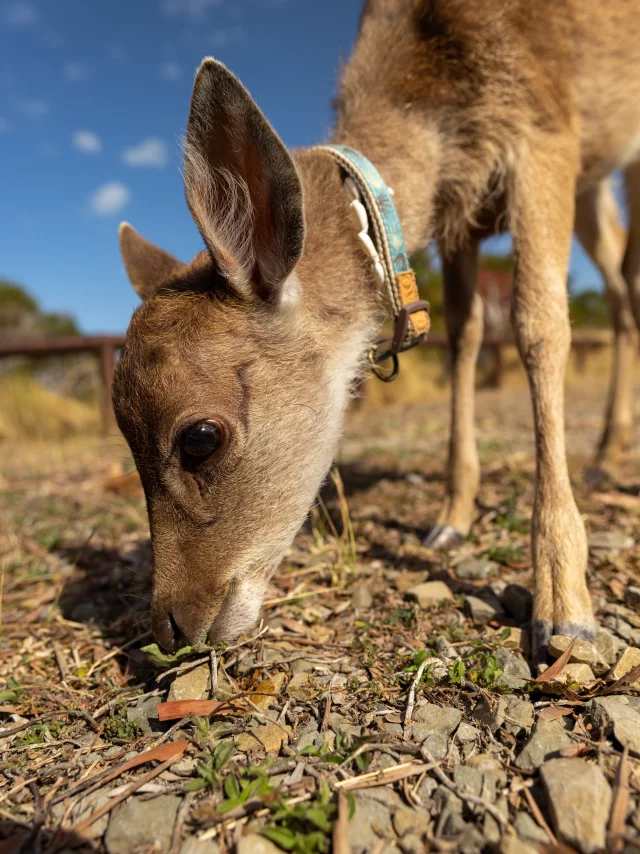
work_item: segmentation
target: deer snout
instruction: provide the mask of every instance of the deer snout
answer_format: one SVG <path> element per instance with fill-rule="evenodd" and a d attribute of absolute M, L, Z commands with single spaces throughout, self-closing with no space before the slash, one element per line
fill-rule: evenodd
<path fill-rule="evenodd" d="M 151 628 L 157 642 L 161 648 L 168 652 L 174 652 L 185 646 L 192 646 L 206 639 L 216 614 L 211 614 L 211 608 L 202 601 L 195 601 L 191 600 L 167 605 L 153 603 L 151 611 Z"/>

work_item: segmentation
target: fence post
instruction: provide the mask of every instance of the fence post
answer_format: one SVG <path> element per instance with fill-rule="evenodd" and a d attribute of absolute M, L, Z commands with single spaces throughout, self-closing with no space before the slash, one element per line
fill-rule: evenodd
<path fill-rule="evenodd" d="M 112 403 L 112 388 L 114 368 L 115 352 L 113 344 L 109 343 L 103 343 L 100 347 L 99 352 L 101 387 L 101 402 L 104 432 L 108 433 L 115 428 L 115 418 Z"/>

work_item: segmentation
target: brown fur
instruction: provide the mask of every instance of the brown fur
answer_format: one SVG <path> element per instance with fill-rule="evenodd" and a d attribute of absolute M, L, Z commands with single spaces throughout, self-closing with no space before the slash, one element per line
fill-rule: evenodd
<path fill-rule="evenodd" d="M 346 395 L 380 319 L 380 301 L 369 264 L 358 243 L 336 165 L 322 152 L 302 152 L 292 161 L 243 88 L 221 65 L 208 61 L 198 72 L 188 127 L 187 197 L 209 251 L 167 278 L 150 273 L 144 293 L 156 293 L 134 316 L 113 391 L 119 422 L 134 451 L 148 499 L 154 550 L 153 626 L 160 640 L 170 646 L 179 630 L 188 638 L 235 636 L 255 620 L 265 585 L 300 523 L 330 463 L 337 442 Z M 537 483 L 532 539 L 536 586 L 537 645 L 543 650 L 550 631 L 590 635 L 593 623 L 585 580 L 586 538 L 572 495 L 564 454 L 563 375 L 570 335 L 565 282 L 576 194 L 589 192 L 613 169 L 637 158 L 640 148 L 638 17 L 632 0 L 607 2 L 496 0 L 370 0 L 364 8 L 356 50 L 346 69 L 337 102 L 335 140 L 358 148 L 375 164 L 393 190 L 410 252 L 436 237 L 443 254 L 447 320 L 454 359 L 449 493 L 435 537 L 444 545 L 451 533 L 465 534 L 471 522 L 479 472 L 473 434 L 473 368 L 482 332 L 482 310 L 474 289 L 478 240 L 504 227 L 512 230 L 517 265 L 513 317 L 518 345 L 529 376 L 536 427 Z M 228 426 L 225 449 L 199 468 L 184 467 L 176 450 L 182 424 L 213 417 Z M 623 267 L 632 309 L 640 320 L 640 220 L 632 225 Z M 231 198 L 250 201 L 254 212 L 229 207 L 228 180 L 235 181 Z M 122 246 L 125 258 L 132 253 L 131 240 Z M 640 207 L 640 185 L 631 205 Z M 299 224 L 304 211 L 304 248 Z"/>

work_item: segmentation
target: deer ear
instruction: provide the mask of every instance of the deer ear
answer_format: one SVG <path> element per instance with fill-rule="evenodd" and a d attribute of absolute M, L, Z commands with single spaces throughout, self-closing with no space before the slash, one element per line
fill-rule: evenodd
<path fill-rule="evenodd" d="M 145 239 L 128 222 L 122 222 L 119 228 L 119 240 L 120 248 L 127 274 L 135 291 L 145 301 L 155 295 L 160 286 L 173 274 L 183 266 L 180 261 Z"/>
<path fill-rule="evenodd" d="M 209 58 L 203 61 L 196 75 L 187 129 L 184 172 L 187 203 L 198 227 L 220 270 L 232 286 L 245 295 L 256 293 L 268 302 L 278 303 L 283 290 L 283 282 L 292 271 L 302 252 L 304 237 L 304 220 L 301 182 L 290 154 L 240 82 L 223 64 Z"/>

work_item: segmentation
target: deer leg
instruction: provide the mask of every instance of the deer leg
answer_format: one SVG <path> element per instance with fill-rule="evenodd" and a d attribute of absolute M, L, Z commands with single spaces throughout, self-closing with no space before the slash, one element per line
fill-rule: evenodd
<path fill-rule="evenodd" d="M 592 608 L 586 581 L 587 545 L 585 530 L 573 496 L 566 459 L 564 424 L 564 374 L 570 346 L 570 330 L 566 281 L 574 215 L 575 177 L 577 169 L 577 154 L 570 136 L 551 139 L 541 134 L 521 154 L 513 177 L 511 219 L 516 265 L 512 312 L 517 345 L 528 376 L 534 417 L 536 456 L 536 483 L 531 529 L 535 591 L 533 621 L 533 653 L 538 662 L 545 659 L 550 635 L 559 634 L 592 639 L 594 635 Z"/>
<path fill-rule="evenodd" d="M 614 332 L 614 352 L 604 426 L 594 461 L 596 469 L 614 460 L 630 445 L 632 420 L 633 367 L 637 345 L 636 331 L 626 284 L 621 270 L 627 233 L 619 220 L 617 206 L 608 180 L 581 194 L 576 201 L 575 232 L 582 245 L 602 274 Z"/>
<path fill-rule="evenodd" d="M 467 536 L 473 520 L 475 499 L 479 484 L 479 464 L 475 436 L 475 369 L 483 333 L 483 318 L 482 301 L 476 290 L 478 259 L 478 243 L 474 244 L 443 261 L 444 305 L 451 358 L 452 385 L 451 394 L 451 415 L 447 486 L 445 502 L 437 523 L 426 538 L 425 545 L 435 548 L 447 548 L 459 544 Z"/>
<path fill-rule="evenodd" d="M 632 311 L 638 331 L 640 328 L 640 162 L 636 162 L 627 168 L 625 176 L 627 187 L 627 197 L 629 208 L 629 228 L 628 241 L 623 263 L 623 273 L 627 287 Z"/>

